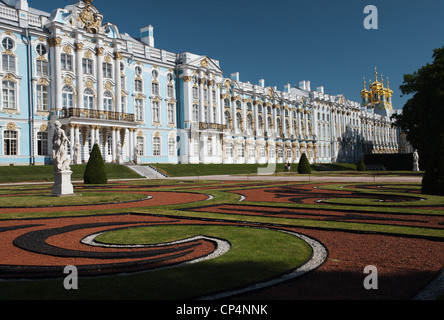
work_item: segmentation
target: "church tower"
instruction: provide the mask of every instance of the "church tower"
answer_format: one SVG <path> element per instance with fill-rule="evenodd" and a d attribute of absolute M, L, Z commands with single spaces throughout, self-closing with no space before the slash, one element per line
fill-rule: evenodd
<path fill-rule="evenodd" d="M 378 72 L 375 66 L 375 78 L 374 82 L 369 84 L 369 91 L 366 87 L 365 77 L 364 80 L 364 87 L 361 92 L 362 102 L 362 106 L 369 110 L 373 110 L 374 113 L 382 115 L 389 116 L 393 108 L 392 103 L 392 99 L 393 91 L 389 87 L 389 82 L 387 77 L 387 87 L 384 86 L 384 81 L 381 74 L 381 81 L 378 80 Z"/>

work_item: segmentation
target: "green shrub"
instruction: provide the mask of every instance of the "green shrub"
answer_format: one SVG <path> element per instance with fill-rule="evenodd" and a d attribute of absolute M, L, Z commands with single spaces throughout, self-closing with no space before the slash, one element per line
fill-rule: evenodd
<path fill-rule="evenodd" d="M 310 174 L 311 172 L 311 168 L 309 162 L 305 153 L 303 153 L 300 158 L 298 166 L 298 173 L 301 174 Z"/>
<path fill-rule="evenodd" d="M 94 144 L 93 148 L 88 161 L 83 177 L 85 184 L 106 184 L 108 179 L 104 161 L 103 159 L 98 145 Z"/>
<path fill-rule="evenodd" d="M 365 159 L 361 158 L 358 163 L 357 166 L 357 171 L 366 171 L 366 166 L 364 162 L 364 160 Z"/>
<path fill-rule="evenodd" d="M 436 146 L 431 155 L 423 178 L 422 185 L 422 193 L 426 194 L 435 195 L 444 195 L 444 133 L 442 133 L 438 139 L 438 143 L 434 146 Z"/>

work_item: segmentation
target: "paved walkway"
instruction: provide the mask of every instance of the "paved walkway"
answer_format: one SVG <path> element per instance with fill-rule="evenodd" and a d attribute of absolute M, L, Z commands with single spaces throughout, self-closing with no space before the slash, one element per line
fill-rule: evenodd
<path fill-rule="evenodd" d="M 319 181 L 324 182 L 378 182 L 415 183 L 422 183 L 422 177 L 414 176 L 337 176 L 332 176 L 328 175 L 324 176 L 320 175 L 287 175 L 289 176 L 281 175 L 211 175 L 209 176 L 200 176 L 178 177 L 169 177 L 165 179 L 178 180 L 230 180 L 243 181 L 247 180 L 256 181 L 276 181 L 315 182 Z"/>

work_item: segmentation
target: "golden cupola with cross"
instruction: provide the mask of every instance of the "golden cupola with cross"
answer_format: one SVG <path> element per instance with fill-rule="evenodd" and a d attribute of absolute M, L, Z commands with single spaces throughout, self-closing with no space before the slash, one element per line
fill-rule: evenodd
<path fill-rule="evenodd" d="M 361 92 L 362 102 L 362 106 L 369 110 L 372 109 L 375 113 L 387 115 L 389 111 L 393 110 L 392 102 L 392 98 L 393 92 L 389 87 L 389 81 L 387 77 L 386 88 L 384 85 L 384 81 L 382 75 L 380 80 L 378 80 L 378 72 L 375 66 L 375 81 L 369 84 L 369 89 L 367 89 L 366 84 L 365 77 L 364 80 L 364 87 Z"/>

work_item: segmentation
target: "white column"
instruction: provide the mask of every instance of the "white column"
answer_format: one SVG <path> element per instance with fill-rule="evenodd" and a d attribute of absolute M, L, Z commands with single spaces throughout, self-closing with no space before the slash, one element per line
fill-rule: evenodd
<path fill-rule="evenodd" d="M 74 160 L 75 141 L 75 134 L 74 129 L 75 125 L 71 123 L 70 126 L 70 156 L 71 160 Z"/>
<path fill-rule="evenodd" d="M 221 105 L 220 92 L 220 84 L 215 83 L 216 89 L 216 117 L 215 122 L 219 124 L 222 124 L 222 119 L 224 119 L 223 113 L 223 109 Z"/>
<path fill-rule="evenodd" d="M 103 53 L 104 49 L 100 47 L 97 47 L 96 50 L 97 62 L 97 66 L 96 70 L 97 74 L 97 104 L 98 110 L 103 110 L 103 95 L 104 91 L 103 80 Z"/>
<path fill-rule="evenodd" d="M 116 156 L 116 150 L 117 144 L 116 135 L 116 131 L 119 129 L 115 127 L 110 128 L 112 129 L 112 162 L 116 161 L 117 157 Z"/>
<path fill-rule="evenodd" d="M 61 49 L 60 45 L 62 40 L 58 37 L 50 39 L 51 48 L 53 59 L 53 66 L 54 68 L 52 74 L 54 83 L 52 92 L 54 107 L 57 109 L 62 109 L 62 87 L 63 87 L 61 75 Z"/>
<path fill-rule="evenodd" d="M 122 93 L 121 80 L 121 74 L 120 65 L 122 57 L 122 55 L 120 52 L 116 52 L 115 55 L 115 61 L 114 59 L 115 64 L 114 68 L 115 74 L 115 81 L 116 87 L 115 85 L 116 90 L 115 95 L 115 110 L 120 113 L 122 112 L 121 103 L 122 98 L 121 91 Z"/>
<path fill-rule="evenodd" d="M 84 100 L 83 102 L 84 92 L 83 73 L 82 60 L 81 51 L 82 53 L 83 44 L 79 42 L 75 44 L 76 54 L 76 64 L 77 86 L 77 108 L 84 108 Z"/>
<path fill-rule="evenodd" d="M 91 141 L 90 139 L 91 147 L 91 151 L 95 143 L 95 127 L 93 124 L 91 127 L 90 125 L 91 137 Z"/>

